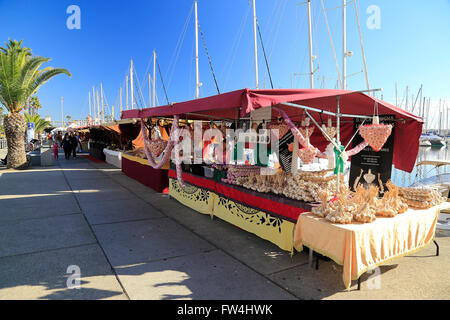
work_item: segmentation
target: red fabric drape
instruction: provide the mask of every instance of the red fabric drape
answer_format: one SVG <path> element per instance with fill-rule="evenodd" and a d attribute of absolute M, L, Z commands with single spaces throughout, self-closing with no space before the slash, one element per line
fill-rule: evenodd
<path fill-rule="evenodd" d="M 336 112 L 337 106 L 337 97 L 339 97 L 340 112 L 344 114 L 365 115 L 372 115 L 374 111 L 374 105 L 377 101 L 379 114 L 395 115 L 397 120 L 396 127 L 393 163 L 397 169 L 409 172 L 413 170 L 419 147 L 419 138 L 422 131 L 423 122 L 421 118 L 388 103 L 359 92 L 340 90 L 318 89 L 287 89 L 255 90 L 243 89 L 209 97 L 178 103 L 171 106 L 164 106 L 139 110 L 123 111 L 122 118 L 143 118 L 161 116 L 183 115 L 191 119 L 218 119 L 222 118 L 235 119 L 249 115 L 251 111 L 270 106 L 276 106 L 284 110 L 293 121 L 297 121 L 304 111 L 294 107 L 283 105 L 283 103 L 293 103 L 299 105 L 312 107 L 326 111 Z M 345 145 L 352 136 L 352 124 L 342 124 L 341 131 L 341 141 Z M 316 129 L 310 142 L 322 151 L 327 142 Z M 309 112 L 319 122 L 320 114 L 316 112 Z M 348 121 L 352 118 L 342 118 L 343 121 Z M 272 118 L 277 118 L 278 114 L 274 114 Z"/>

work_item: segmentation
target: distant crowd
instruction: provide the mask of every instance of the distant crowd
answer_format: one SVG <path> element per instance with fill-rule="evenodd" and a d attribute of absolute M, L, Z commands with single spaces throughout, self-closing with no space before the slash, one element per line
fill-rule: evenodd
<path fill-rule="evenodd" d="M 64 151 L 66 161 L 69 160 L 72 155 L 75 159 L 78 147 L 81 151 L 80 137 L 79 134 L 70 132 L 65 133 L 63 138 L 61 132 L 58 132 L 49 138 L 53 140 L 53 149 L 54 159 L 58 159 L 58 151 L 61 147 Z"/>

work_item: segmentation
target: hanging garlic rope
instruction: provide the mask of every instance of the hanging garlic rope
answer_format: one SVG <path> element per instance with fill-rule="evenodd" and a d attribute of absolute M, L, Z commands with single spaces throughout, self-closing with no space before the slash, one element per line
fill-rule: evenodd
<path fill-rule="evenodd" d="M 152 168 L 156 169 L 160 169 L 167 164 L 170 158 L 172 150 L 173 150 L 175 146 L 175 162 L 176 166 L 177 178 L 179 184 L 183 189 L 185 186 L 182 176 L 181 160 L 179 156 L 180 150 L 180 130 L 178 125 L 179 117 L 178 115 L 174 115 L 170 136 L 169 140 L 166 147 L 163 152 L 164 154 L 160 162 L 158 163 L 156 162 L 150 149 L 148 136 L 146 127 L 145 126 L 144 119 L 141 119 L 141 131 L 143 136 L 144 146 L 144 151 L 147 157 L 149 163 Z"/>
<path fill-rule="evenodd" d="M 171 152 L 174 146 L 174 141 L 175 141 L 172 137 L 174 124 L 172 124 L 172 128 L 170 137 L 166 147 L 163 152 L 164 154 L 160 162 L 158 163 L 156 162 L 150 149 L 149 143 L 150 143 L 149 139 L 148 138 L 147 129 L 144 122 L 144 119 L 141 119 L 141 130 L 143 138 L 144 146 L 144 151 L 151 167 L 155 169 L 160 169 L 164 166 L 166 165 L 170 158 Z M 174 122 L 175 124 L 175 120 L 174 118 Z"/>

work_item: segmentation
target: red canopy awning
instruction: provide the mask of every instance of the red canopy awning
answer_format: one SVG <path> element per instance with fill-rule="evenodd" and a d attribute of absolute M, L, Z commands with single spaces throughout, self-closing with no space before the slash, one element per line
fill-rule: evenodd
<path fill-rule="evenodd" d="M 423 122 L 421 118 L 404 110 L 360 92 L 341 90 L 317 89 L 287 89 L 257 90 L 243 89 L 209 97 L 178 103 L 168 106 L 164 106 L 139 110 L 130 110 L 122 112 L 122 119 L 131 118 L 142 118 L 181 115 L 191 119 L 235 119 L 249 116 L 251 111 L 270 106 L 276 106 L 282 109 L 295 121 L 298 116 L 303 114 L 303 110 L 290 106 L 283 105 L 283 103 L 289 103 L 316 108 L 325 111 L 336 112 L 337 106 L 337 97 L 339 97 L 340 112 L 344 114 L 361 115 L 373 115 L 375 102 L 378 102 L 378 114 L 395 115 L 397 121 L 394 145 L 394 153 L 393 162 L 396 168 L 409 172 L 413 170 L 419 147 L 419 138 L 422 131 Z M 344 122 L 341 127 L 341 139 L 343 144 L 347 143 L 353 134 L 352 124 Z M 327 143 L 317 129 L 311 139 L 312 144 L 323 150 Z M 309 112 L 318 122 L 321 116 L 320 112 Z M 275 111 L 272 118 L 279 117 Z M 343 121 L 352 119 L 343 117 Z"/>

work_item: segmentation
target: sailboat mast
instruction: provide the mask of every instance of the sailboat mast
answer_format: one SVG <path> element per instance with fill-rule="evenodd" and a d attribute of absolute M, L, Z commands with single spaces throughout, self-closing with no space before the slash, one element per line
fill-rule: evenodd
<path fill-rule="evenodd" d="M 345 90 L 347 89 L 346 70 L 346 24 L 346 0 L 343 0 L 343 64 L 342 83 L 342 89 Z"/>
<path fill-rule="evenodd" d="M 152 107 L 152 103 L 151 88 L 151 75 L 149 72 L 148 77 L 148 82 L 149 90 L 149 94 L 148 99 L 149 97 L 149 102 L 148 106 L 151 107 Z"/>
<path fill-rule="evenodd" d="M 89 90 L 88 94 L 89 92 L 89 116 L 91 116 L 91 94 Z"/>
<path fill-rule="evenodd" d="M 119 91 L 120 101 L 120 114 L 121 114 L 123 110 L 122 97 L 122 87 L 120 87 L 120 93 Z"/>
<path fill-rule="evenodd" d="M 199 62 L 198 43 L 198 11 L 197 0 L 195 0 L 195 45 L 196 55 L 195 59 L 196 63 L 196 99 L 200 98 L 199 97 L 199 89 L 200 85 L 199 76 Z"/>
<path fill-rule="evenodd" d="M 253 0 L 253 16 L 254 36 L 254 46 L 255 66 L 255 88 L 257 89 L 259 88 L 258 77 L 258 64 L 257 45 L 257 24 L 256 11 L 255 0 Z"/>
<path fill-rule="evenodd" d="M 152 106 L 155 107 L 156 105 L 156 58 L 157 58 L 155 50 L 153 50 L 153 99 Z"/>
<path fill-rule="evenodd" d="M 309 48 L 309 53 L 310 63 L 309 61 L 310 67 L 310 88 L 313 89 L 314 87 L 314 74 L 313 55 L 312 35 L 311 16 L 311 0 L 307 0 L 307 4 L 308 24 L 308 28 Z"/>
<path fill-rule="evenodd" d="M 96 117 L 96 111 L 95 96 L 95 89 L 93 85 L 92 90 L 92 103 L 93 109 L 94 121 Z"/>
<path fill-rule="evenodd" d="M 65 125 L 63 115 L 63 102 L 64 98 L 62 96 L 61 99 L 61 118 L 62 126 L 65 127 Z"/>
<path fill-rule="evenodd" d="M 101 118 L 104 123 L 104 107 L 103 94 L 103 90 L 102 83 L 100 83 L 100 87 L 101 91 L 100 95 L 101 99 Z"/>
<path fill-rule="evenodd" d="M 100 122 L 101 117 L 100 119 L 100 101 L 99 94 L 98 90 L 96 90 L 97 106 L 97 117 Z"/>
<path fill-rule="evenodd" d="M 131 109 L 134 109 L 134 84 L 133 67 L 133 61 L 131 58 L 130 67 L 130 87 Z"/>
<path fill-rule="evenodd" d="M 129 110 L 129 89 L 128 82 L 129 84 L 128 75 L 126 75 L 126 76 L 126 110 Z"/>

